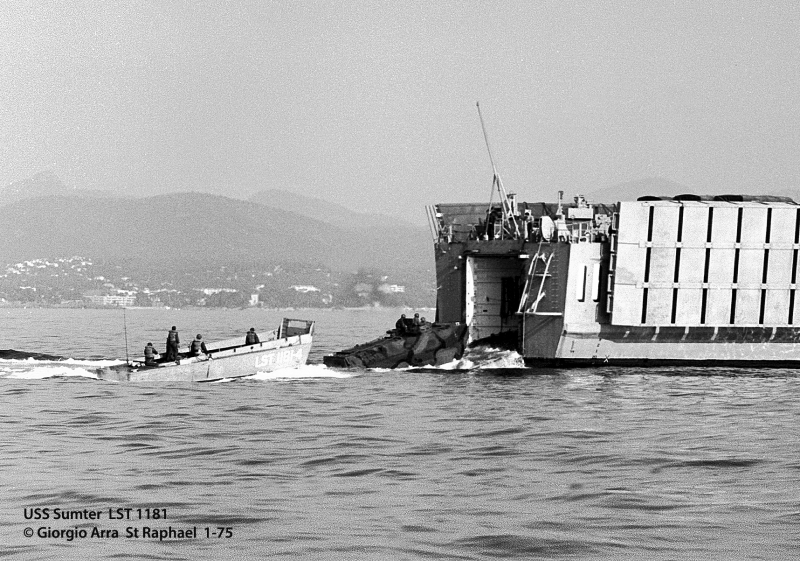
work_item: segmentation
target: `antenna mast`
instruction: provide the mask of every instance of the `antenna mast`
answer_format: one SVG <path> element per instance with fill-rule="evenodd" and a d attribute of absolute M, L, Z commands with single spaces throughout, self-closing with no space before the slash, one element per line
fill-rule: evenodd
<path fill-rule="evenodd" d="M 128 339 L 127 334 L 126 309 L 127 308 L 123 308 L 123 312 L 124 334 L 125 341 L 126 359 L 126 363 L 130 363 L 129 362 Z"/>
<path fill-rule="evenodd" d="M 512 206 L 499 174 L 495 165 L 485 125 L 480 108 L 479 102 L 475 102 L 482 128 L 483 133 L 493 172 L 493 176 L 492 187 L 487 215 L 492 212 L 492 198 L 496 185 L 502 207 L 502 217 L 504 226 L 507 222 L 512 225 L 515 238 L 519 238 L 520 232 L 514 215 Z"/>

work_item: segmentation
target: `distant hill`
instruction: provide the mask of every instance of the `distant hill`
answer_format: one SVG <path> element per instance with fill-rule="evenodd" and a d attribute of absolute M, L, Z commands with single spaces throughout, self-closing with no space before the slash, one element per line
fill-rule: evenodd
<path fill-rule="evenodd" d="M 433 267 L 432 239 L 429 228 L 413 224 L 392 216 L 359 212 L 345 206 L 328 201 L 279 190 L 264 190 L 250 197 L 249 201 L 276 209 L 276 213 L 290 213 L 302 216 L 309 220 L 322 221 L 350 234 L 350 238 L 342 238 L 340 242 L 346 242 L 354 250 L 363 251 L 370 262 L 385 263 L 382 268 L 424 270 Z"/>
<path fill-rule="evenodd" d="M 75 195 L 87 197 L 114 197 L 110 193 L 94 190 L 80 190 L 66 186 L 57 175 L 50 171 L 43 171 L 29 178 L 15 182 L 5 187 L 0 189 L 0 206 L 11 204 L 23 200 L 48 196 Z"/>
<path fill-rule="evenodd" d="M 135 199 L 99 198 L 84 194 L 65 194 L 54 188 L 47 196 L 20 200 L 0 207 L 0 261 L 16 261 L 35 258 L 80 255 L 96 259 L 146 261 L 174 266 L 242 262 L 307 262 L 323 264 L 337 270 L 351 270 L 361 267 L 376 267 L 391 271 L 432 269 L 433 263 L 430 239 L 421 228 L 395 226 L 388 218 L 378 224 L 351 216 L 352 221 L 340 221 L 340 217 L 316 210 L 302 215 L 286 208 L 198 193 L 182 193 Z"/>
<path fill-rule="evenodd" d="M 248 200 L 312 218 L 323 219 L 327 222 L 346 229 L 351 229 L 355 227 L 379 230 L 389 228 L 395 229 L 399 228 L 427 232 L 426 229 L 387 215 L 362 213 L 345 206 L 328 201 L 281 190 L 272 189 L 259 192 L 251 196 Z"/>

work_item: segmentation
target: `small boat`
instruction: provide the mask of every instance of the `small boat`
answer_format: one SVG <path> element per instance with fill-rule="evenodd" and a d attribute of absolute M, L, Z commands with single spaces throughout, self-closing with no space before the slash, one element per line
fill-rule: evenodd
<path fill-rule="evenodd" d="M 270 332 L 258 333 L 259 343 L 244 344 L 245 334 L 235 338 L 208 344 L 207 354 L 194 357 L 188 357 L 188 349 L 181 350 L 177 361 L 167 361 L 163 356 L 152 365 L 146 365 L 143 359 L 97 370 L 99 380 L 147 382 L 178 381 L 203 382 L 249 376 L 262 372 L 271 372 L 276 370 L 297 367 L 306 363 L 312 344 L 314 321 L 283 318 L 279 328 Z"/>
<path fill-rule="evenodd" d="M 427 323 L 415 332 L 400 333 L 396 330 L 389 330 L 385 336 L 357 346 L 323 357 L 323 362 L 327 367 L 346 368 L 400 368 L 430 366 L 439 366 L 460 358 L 464 351 L 464 338 L 467 326 L 457 323 Z"/>

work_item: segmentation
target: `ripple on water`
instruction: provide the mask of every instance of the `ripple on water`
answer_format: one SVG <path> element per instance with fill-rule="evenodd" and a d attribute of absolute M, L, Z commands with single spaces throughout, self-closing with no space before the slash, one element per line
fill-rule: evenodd
<path fill-rule="evenodd" d="M 594 555 L 600 552 L 600 548 L 583 540 L 575 539 L 513 534 L 489 534 L 457 539 L 450 542 L 449 546 L 456 550 L 477 554 L 491 558 L 523 558 L 540 557 L 557 558 L 563 556 L 568 557 Z"/>
<path fill-rule="evenodd" d="M 165 385 L 99 384 L 87 378 L 23 378 L 44 364 L 15 362 L 23 377 L 9 378 L 0 360 L 0 444 L 3 493 L 9 540 L 0 554 L 25 559 L 66 557 L 231 559 L 238 558 L 446 559 L 793 558 L 799 547 L 796 529 L 800 519 L 800 466 L 796 451 L 800 378 L 785 371 L 626 369 L 450 371 L 360 372 L 339 378 L 317 367 L 294 379 L 255 379 L 221 385 Z M 154 544 L 105 543 L 101 553 L 97 543 L 22 542 L 23 507 L 69 508 L 147 507 L 169 509 L 169 523 L 202 526 L 233 526 L 237 537 L 222 548 L 209 542 Z M 212 322 L 255 323 L 268 310 L 219 312 Z M 162 324 L 202 325 L 204 312 L 165 311 Z M 330 311 L 337 338 L 353 316 L 341 311 Z M 99 347 L 95 340 L 84 342 L 86 348 Z"/>

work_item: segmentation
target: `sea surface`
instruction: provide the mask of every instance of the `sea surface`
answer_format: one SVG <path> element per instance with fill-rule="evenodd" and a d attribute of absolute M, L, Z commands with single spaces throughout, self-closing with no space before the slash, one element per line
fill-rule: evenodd
<path fill-rule="evenodd" d="M 85 310 L 0 308 L 0 402 L 0 558 L 27 560 L 63 559 L 290 559 L 294 560 L 429 559 L 797 559 L 800 551 L 800 377 L 792 370 L 678 369 L 524 369 L 515 353 L 481 348 L 461 361 L 435 370 L 330 370 L 320 363 L 325 354 L 377 337 L 392 326 L 401 310 Z M 176 324 L 186 343 L 199 331 L 208 340 L 277 327 L 282 316 L 318 320 L 309 366 L 229 382 L 205 384 L 138 384 L 97 381 L 90 372 L 98 366 L 140 355 L 148 340 L 163 350 L 167 329 Z"/>

